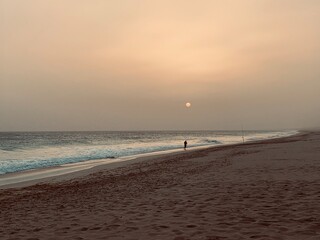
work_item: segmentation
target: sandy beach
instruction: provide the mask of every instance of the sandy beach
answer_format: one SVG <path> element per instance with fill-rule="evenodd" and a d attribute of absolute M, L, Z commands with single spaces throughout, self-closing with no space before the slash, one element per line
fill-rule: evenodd
<path fill-rule="evenodd" d="M 258 142 L 219 147 L 153 157 L 112 168 L 100 166 L 82 174 L 76 173 L 61 181 L 42 183 L 26 187 L 0 190 L 0 239 L 174 239 L 178 240 L 187 239 L 283 239 L 310 240 L 320 239 L 320 132 L 306 132 L 295 136 Z"/>

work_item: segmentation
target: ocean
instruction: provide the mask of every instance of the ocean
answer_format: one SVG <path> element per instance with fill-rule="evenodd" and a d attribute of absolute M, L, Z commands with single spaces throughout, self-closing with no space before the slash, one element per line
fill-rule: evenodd
<path fill-rule="evenodd" d="M 183 142 L 187 139 L 189 148 L 230 144 L 242 142 L 242 131 L 146 131 L 124 132 L 96 131 L 98 132 L 0 132 L 0 174 L 10 173 L 28 170 L 81 162 L 93 160 L 106 159 L 119 159 L 123 157 L 133 156 L 148 153 L 163 152 L 169 150 L 177 150 L 183 148 Z M 282 137 L 295 134 L 298 131 L 244 131 L 244 137 L 245 141 L 251 141 Z"/>

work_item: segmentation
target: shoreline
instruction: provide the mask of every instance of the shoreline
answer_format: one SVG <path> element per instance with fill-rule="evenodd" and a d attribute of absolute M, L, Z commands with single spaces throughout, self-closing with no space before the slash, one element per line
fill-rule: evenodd
<path fill-rule="evenodd" d="M 47 167 L 16 172 L 0 175 L 0 189 L 17 188 L 30 186 L 41 183 L 58 182 L 84 176 L 93 173 L 97 170 L 109 170 L 124 166 L 128 164 L 132 164 L 160 157 L 170 156 L 170 154 L 183 154 L 186 150 L 182 149 L 172 149 L 163 151 L 153 152 L 128 156 L 112 159 L 103 159 L 91 160 L 80 162 Z M 243 143 L 236 143 L 228 144 L 199 146 L 186 149 L 189 152 L 192 151 L 198 151 L 203 149 L 220 148 L 230 146 L 234 146 L 259 142 L 277 139 L 281 139 L 299 135 L 304 133 L 304 131 L 296 131 L 298 132 L 291 135 L 258 140 L 250 140 Z"/>
<path fill-rule="evenodd" d="M 182 154 L 186 151 L 196 151 L 209 148 L 221 146 L 220 144 L 215 146 L 200 146 L 196 147 L 188 148 L 188 150 L 180 149 L 175 149 L 156 152 L 153 152 L 135 155 L 122 157 L 113 159 L 105 159 L 91 160 L 80 162 L 48 167 L 36 169 L 32 169 L 23 171 L 4 174 L 0 176 L 0 189 L 27 187 L 36 184 L 43 183 L 64 181 L 78 177 L 84 176 L 95 172 L 95 169 L 107 169 L 109 170 L 124 166 L 132 163 L 132 164 L 143 161 L 151 159 L 158 157 L 163 157 L 169 155 Z M 222 146 L 226 146 L 226 144 Z"/>

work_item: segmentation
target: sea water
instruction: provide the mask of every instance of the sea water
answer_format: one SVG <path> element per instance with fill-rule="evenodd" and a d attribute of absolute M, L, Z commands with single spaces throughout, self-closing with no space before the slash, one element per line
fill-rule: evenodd
<path fill-rule="evenodd" d="M 239 143 L 243 141 L 243 131 L 148 131 L 126 132 L 116 132 L 100 131 L 98 132 L 0 132 L 0 174 L 3 174 L 41 168 L 101 159 L 116 159 L 121 157 L 134 156 L 140 154 L 158 152 L 183 148 L 183 141 L 188 140 L 188 148 L 204 146 L 214 146 L 226 144 Z M 244 141 L 250 141 L 267 139 L 293 135 L 298 131 L 246 131 L 244 134 Z"/>

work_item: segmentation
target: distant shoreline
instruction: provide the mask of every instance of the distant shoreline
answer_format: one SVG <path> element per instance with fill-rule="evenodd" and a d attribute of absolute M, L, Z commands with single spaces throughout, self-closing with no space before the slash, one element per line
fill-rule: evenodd
<path fill-rule="evenodd" d="M 72 179 L 76 177 L 83 176 L 94 172 L 98 169 L 112 169 L 124 166 L 129 164 L 164 156 L 170 156 L 170 154 L 182 154 L 186 151 L 183 148 L 177 149 L 155 152 L 153 152 L 112 159 L 107 159 L 89 160 L 81 162 L 66 164 L 61 165 L 28 170 L 4 174 L 0 175 L 0 189 L 2 189 L 28 186 L 45 182 L 57 182 Z M 229 146 L 236 146 L 244 143 L 238 143 L 234 144 L 227 144 L 211 145 L 188 148 L 188 152 L 193 151 L 198 151 L 202 149 L 219 148 Z M 262 142 L 275 139 L 280 139 L 301 134 L 303 132 L 297 131 L 297 133 L 288 136 L 266 139 L 262 140 L 248 141 L 243 144 L 247 144 L 257 142 Z"/>

